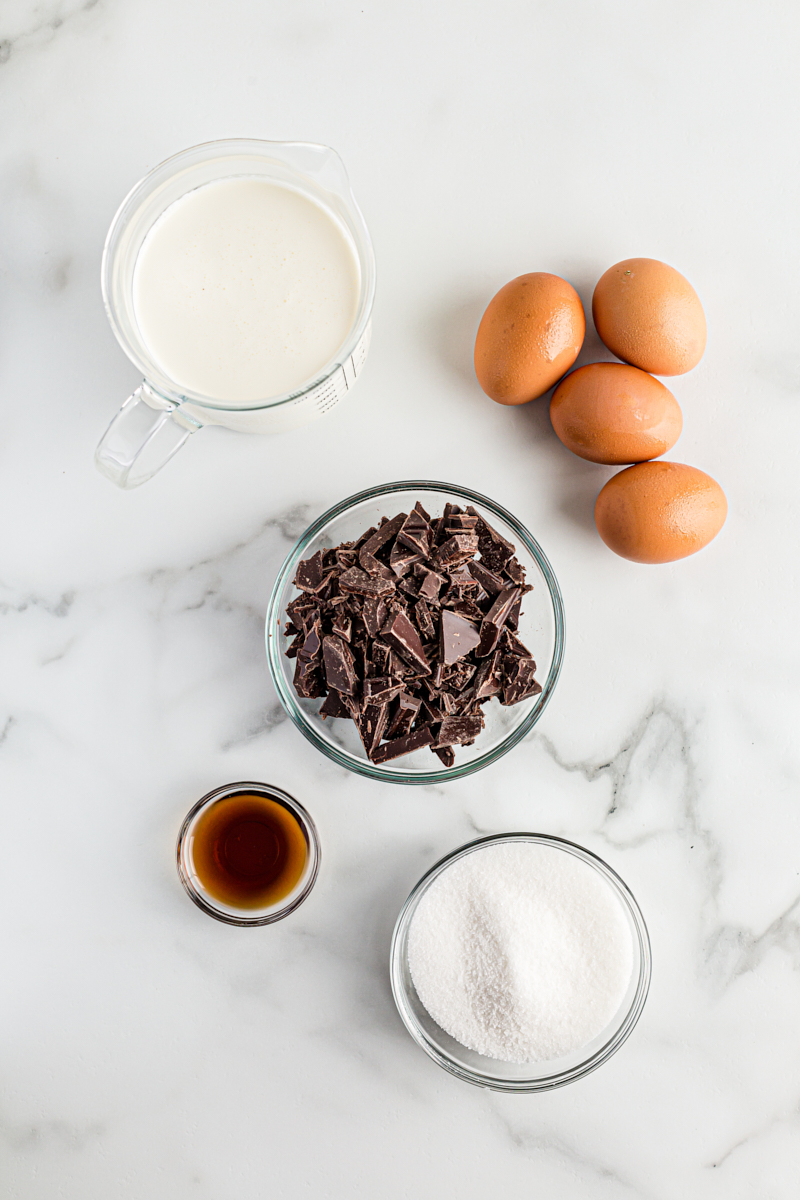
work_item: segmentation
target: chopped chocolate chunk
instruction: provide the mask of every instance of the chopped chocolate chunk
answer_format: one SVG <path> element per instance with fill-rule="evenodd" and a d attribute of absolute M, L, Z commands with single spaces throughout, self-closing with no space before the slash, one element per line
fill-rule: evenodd
<path fill-rule="evenodd" d="M 351 696 L 355 694 L 358 681 L 353 658 L 350 648 L 338 636 L 328 635 L 323 638 L 323 656 L 326 681 L 329 688 L 334 688 L 340 692 Z"/>
<path fill-rule="evenodd" d="M 364 680 L 363 695 L 365 700 L 374 705 L 386 705 L 404 689 L 404 683 L 388 676 L 374 676 Z"/>
<path fill-rule="evenodd" d="M 457 514 L 450 514 L 447 523 L 447 528 L 448 532 L 468 531 L 470 532 L 476 529 L 480 520 L 476 515 L 469 515 L 461 513 Z"/>
<path fill-rule="evenodd" d="M 386 705 L 366 704 L 357 721 L 358 730 L 367 753 L 369 756 L 379 744 L 384 734 L 388 718 L 388 709 Z"/>
<path fill-rule="evenodd" d="M 392 738 L 404 736 L 410 731 L 421 706 L 421 699 L 402 692 L 397 699 L 397 706 L 386 734 L 387 738 Z"/>
<path fill-rule="evenodd" d="M 391 674 L 390 667 L 390 660 L 392 652 L 387 644 L 376 638 L 372 643 L 370 650 L 370 659 L 375 668 L 375 675 L 384 675 Z"/>
<path fill-rule="evenodd" d="M 389 566 L 397 577 L 403 577 L 418 563 L 422 562 L 424 555 L 415 552 L 402 544 L 398 540 L 392 548 L 389 560 Z"/>
<path fill-rule="evenodd" d="M 468 620 L 473 621 L 479 625 L 482 623 L 484 612 L 478 605 L 471 600 L 463 599 L 458 600 L 449 601 L 447 605 L 453 612 Z"/>
<path fill-rule="evenodd" d="M 436 754 L 447 768 L 454 766 L 455 761 L 455 754 L 451 746 L 443 747 L 431 746 L 432 752 Z"/>
<path fill-rule="evenodd" d="M 468 743 L 475 739 L 483 727 L 483 721 L 481 716 L 447 716 L 443 721 L 436 742 L 436 747 L 442 747 Z"/>
<path fill-rule="evenodd" d="M 316 660 L 319 667 L 319 661 L 322 651 L 322 645 L 319 633 L 319 624 L 315 623 L 306 635 L 302 645 L 298 650 L 298 655 L 299 659 L 305 662 L 311 662 Z"/>
<path fill-rule="evenodd" d="M 503 630 L 499 643 L 499 647 L 504 653 L 520 657 L 532 657 L 529 650 L 521 641 L 515 632 L 510 629 L 507 622 L 506 626 Z"/>
<path fill-rule="evenodd" d="M 435 558 L 438 565 L 446 569 L 459 563 L 465 562 L 473 557 L 477 553 L 479 544 L 477 535 L 470 533 L 452 535 L 437 548 Z"/>
<path fill-rule="evenodd" d="M 374 535 L 377 530 L 377 527 L 373 526 L 367 530 L 354 542 L 345 544 L 346 548 L 354 552 L 357 557 L 362 546 Z"/>
<path fill-rule="evenodd" d="M 419 591 L 419 583 L 414 577 L 408 576 L 399 583 L 400 590 L 413 598 L 417 598 Z"/>
<path fill-rule="evenodd" d="M 483 659 L 476 673 L 473 683 L 473 691 L 476 700 L 482 700 L 498 694 L 502 688 L 501 667 L 502 651 L 498 649 L 489 657 Z"/>
<path fill-rule="evenodd" d="M 308 559 L 300 562 L 298 566 L 294 581 L 295 585 L 303 591 L 315 592 L 323 583 L 323 559 L 322 552 L 318 551 Z"/>
<path fill-rule="evenodd" d="M 458 693 L 462 692 L 468 683 L 476 673 L 476 667 L 474 664 L 461 660 L 450 670 L 445 673 L 445 681 L 450 688 Z"/>
<path fill-rule="evenodd" d="M 445 576 L 438 573 L 425 567 L 422 567 L 422 581 L 419 588 L 419 595 L 424 599 L 428 601 L 433 601 L 437 600 L 441 588 L 446 582 Z"/>
<path fill-rule="evenodd" d="M 299 647 L 302 645 L 303 637 L 302 633 L 298 633 L 285 651 L 286 656 L 290 658 L 295 658 L 297 655 Z"/>
<path fill-rule="evenodd" d="M 323 719 L 328 718 L 348 718 L 350 714 L 348 709 L 343 702 L 341 694 L 334 689 L 331 689 L 328 694 L 319 710 Z"/>
<path fill-rule="evenodd" d="M 384 600 L 379 597 L 367 597 L 363 604 L 362 617 L 368 633 L 371 637 L 376 638 L 380 632 L 388 614 L 388 609 Z"/>
<path fill-rule="evenodd" d="M 336 612 L 333 618 L 332 625 L 333 632 L 348 642 L 351 640 L 352 628 L 352 618 L 343 612 Z"/>
<path fill-rule="evenodd" d="M 492 652 L 496 647 L 500 634 L 513 607 L 519 596 L 519 588 L 512 587 L 503 590 L 497 597 L 485 617 L 481 626 L 480 642 L 476 650 L 476 657 L 484 657 Z"/>
<path fill-rule="evenodd" d="M 400 513 L 392 520 L 384 522 L 371 537 L 364 543 L 359 552 L 359 562 L 362 568 L 370 575 L 377 576 L 390 580 L 394 579 L 394 572 L 374 556 L 388 543 L 394 539 L 406 519 L 405 514 Z"/>
<path fill-rule="evenodd" d="M 508 706 L 513 705 L 529 697 L 541 693 L 543 687 L 533 678 L 537 666 L 532 658 L 509 658 L 504 661 L 504 683 L 501 704 Z"/>
<path fill-rule="evenodd" d="M 520 588 L 520 594 L 515 602 L 512 606 L 508 614 L 506 621 L 506 626 L 514 630 L 518 629 L 519 618 L 521 614 L 522 595 L 522 591 Z"/>
<path fill-rule="evenodd" d="M 436 633 L 436 628 L 428 606 L 424 599 L 419 599 L 415 606 L 415 614 L 418 627 L 422 635 L 427 638 L 433 638 Z"/>
<path fill-rule="evenodd" d="M 434 738 L 433 734 L 429 727 L 424 726 L 406 735 L 386 742 L 373 749 L 369 756 L 373 763 L 378 764 L 393 760 L 429 745 L 433 742 Z"/>
<path fill-rule="evenodd" d="M 523 585 L 525 582 L 525 574 L 524 570 L 516 558 L 513 555 L 504 565 L 503 570 L 506 576 L 516 585 Z"/>
<path fill-rule="evenodd" d="M 482 563 L 490 570 L 496 572 L 502 569 L 504 565 L 514 554 L 515 548 L 511 542 L 504 538 L 485 521 L 475 509 L 470 506 L 467 511 L 472 515 L 479 517 L 478 527 L 479 549 Z"/>
<path fill-rule="evenodd" d="M 430 664 L 424 652 L 418 632 L 414 627 L 405 612 L 399 610 L 392 615 L 382 630 L 383 637 L 397 652 L 414 666 L 419 668 L 427 675 L 430 671 Z"/>
<path fill-rule="evenodd" d="M 298 656 L 293 681 L 296 692 L 302 698 L 310 699 L 325 695 L 326 691 L 319 668 L 319 663 L 305 661 Z"/>
<path fill-rule="evenodd" d="M 402 525 L 398 535 L 398 543 L 410 549 L 424 558 L 429 555 L 432 536 L 432 532 L 429 522 L 416 510 L 412 510 Z"/>
<path fill-rule="evenodd" d="M 400 513 L 392 519 L 384 521 L 370 538 L 364 544 L 359 553 L 359 559 L 364 552 L 374 556 L 389 542 L 393 540 L 404 525 L 406 514 Z"/>
<path fill-rule="evenodd" d="M 447 609 L 442 609 L 440 623 L 440 649 L 441 661 L 446 665 L 451 665 L 474 649 L 479 644 L 481 637 L 475 624 L 471 621 Z"/>
<path fill-rule="evenodd" d="M 506 585 L 501 576 L 491 571 L 480 561 L 474 560 L 467 563 L 467 568 L 473 576 L 481 585 L 489 595 L 497 595 Z"/>
<path fill-rule="evenodd" d="M 381 577 L 374 577 L 354 566 L 341 574 L 339 581 L 339 586 L 342 592 L 375 597 L 383 597 L 393 594 L 395 590 L 395 585 L 392 579 L 385 579 Z"/>
<path fill-rule="evenodd" d="M 352 550 L 341 547 L 336 550 L 336 562 L 340 569 L 344 571 L 356 565 L 358 561 L 358 553 Z"/>

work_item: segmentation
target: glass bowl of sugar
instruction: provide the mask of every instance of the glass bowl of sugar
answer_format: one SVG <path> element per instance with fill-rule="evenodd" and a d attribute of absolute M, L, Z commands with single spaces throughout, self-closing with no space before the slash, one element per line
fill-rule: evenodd
<path fill-rule="evenodd" d="M 435 1062 L 458 1078 L 484 1088 L 507 1092 L 548 1091 L 586 1076 L 609 1059 L 626 1040 L 639 1019 L 649 990 L 651 963 L 649 936 L 640 908 L 622 879 L 595 854 L 565 839 L 533 833 L 510 833 L 481 838 L 457 849 L 433 866 L 414 887 L 398 918 L 391 945 L 391 985 L 398 1011 L 410 1035 Z"/>

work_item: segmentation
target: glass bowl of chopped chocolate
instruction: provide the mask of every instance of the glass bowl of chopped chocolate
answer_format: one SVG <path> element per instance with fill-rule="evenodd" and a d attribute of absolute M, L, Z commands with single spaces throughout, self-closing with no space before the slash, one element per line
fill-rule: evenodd
<path fill-rule="evenodd" d="M 270 598 L 266 624 L 267 662 L 282 705 L 304 736 L 333 761 L 361 775 L 387 782 L 429 785 L 464 776 L 494 762 L 524 738 L 541 716 L 557 684 L 563 656 L 564 618 L 560 590 L 548 560 L 535 539 L 513 515 L 485 496 L 451 484 L 408 480 L 369 489 L 341 502 L 314 522 L 300 538 L 281 569 Z"/>

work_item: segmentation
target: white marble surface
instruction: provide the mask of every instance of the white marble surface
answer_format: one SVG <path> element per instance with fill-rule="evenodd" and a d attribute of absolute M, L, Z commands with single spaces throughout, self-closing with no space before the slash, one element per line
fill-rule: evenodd
<path fill-rule="evenodd" d="M 692 2 L 422 3 L 141 0 L 6 0 L 0 7 L 0 502 L 2 506 L 2 1019 L 0 1023 L 1 1192 L 11 1200 L 236 1200 L 240 1197 L 546 1196 L 555 1200 L 791 1200 L 800 1176 L 800 813 L 797 752 L 798 290 L 796 4 Z M 153 483 L 124 495 L 93 471 L 93 444 L 138 377 L 113 340 L 99 299 L 98 266 L 105 230 L 122 195 L 149 167 L 186 144 L 234 135 L 324 141 L 341 151 L 374 238 L 380 276 L 371 356 L 353 396 L 325 421 L 278 441 L 204 430 Z M 416 475 L 466 483 L 508 505 L 539 537 L 564 587 L 568 632 L 564 676 L 541 726 L 500 765 L 440 791 L 374 785 L 331 767 L 284 719 L 267 680 L 261 627 L 271 579 L 307 519 L 363 485 Z M 549 1096 L 499 1097 L 451 1080 L 411 1043 L 393 1009 L 386 972 L 390 931 L 404 895 L 432 860 L 479 832 L 512 828 L 564 834 L 601 853 L 631 884 L 651 925 L 654 986 L 639 1027 L 617 1057 L 592 1077 Z M 513 412 L 490 404 L 471 377 L 470 351 L 478 316 L 497 286 L 526 269 L 566 274 L 589 301 L 594 281 L 611 262 L 638 253 L 664 259 L 688 274 L 705 302 L 711 338 L 700 368 L 674 382 L 686 429 L 672 456 L 718 477 L 730 497 L 729 524 L 711 548 L 678 565 L 648 569 L 616 559 L 596 538 L 592 500 L 610 472 L 572 457 L 552 436 L 544 402 Z M 298 795 L 318 818 L 324 843 L 323 874 L 306 907 L 274 930 L 236 931 L 205 918 L 182 894 L 173 865 L 173 840 L 186 807 L 211 786 L 239 778 L 268 779 Z M 602 356 L 591 334 L 581 361 Z"/>

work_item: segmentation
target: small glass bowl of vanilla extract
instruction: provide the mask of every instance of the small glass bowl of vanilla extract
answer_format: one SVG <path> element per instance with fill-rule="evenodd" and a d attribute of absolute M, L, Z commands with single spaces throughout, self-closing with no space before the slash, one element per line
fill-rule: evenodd
<path fill-rule="evenodd" d="M 176 851 L 179 877 L 188 895 L 205 913 L 225 923 L 240 926 L 262 926 L 278 921 L 297 909 L 311 891 L 319 870 L 321 853 L 317 829 L 310 815 L 296 799 L 277 787 L 261 783 L 241 782 L 221 786 L 201 798 L 188 813 L 179 832 Z"/>

